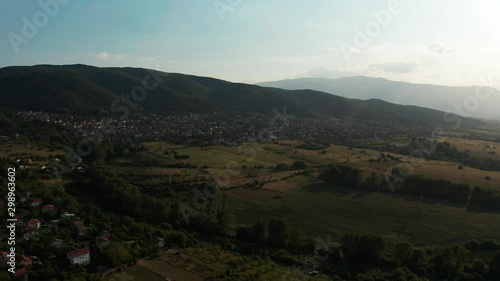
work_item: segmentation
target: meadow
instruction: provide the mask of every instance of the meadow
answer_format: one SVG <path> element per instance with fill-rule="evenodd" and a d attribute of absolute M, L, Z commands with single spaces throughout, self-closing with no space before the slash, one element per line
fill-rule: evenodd
<path fill-rule="evenodd" d="M 190 147 L 165 143 L 146 143 L 150 148 L 162 146 L 162 151 L 175 150 L 178 155 L 189 155 L 187 159 L 177 160 L 167 156 L 170 161 L 194 164 L 199 167 L 203 166 L 213 174 L 221 173 L 230 174 L 230 179 L 224 187 L 224 192 L 229 198 L 227 203 L 231 213 L 235 214 L 237 224 L 251 224 L 259 219 L 280 217 L 284 218 L 310 235 L 325 237 L 330 235 L 332 239 L 338 239 L 346 232 L 361 232 L 381 234 L 390 241 L 409 241 L 417 245 L 447 245 L 464 242 L 471 239 L 497 239 L 500 235 L 500 214 L 494 212 L 475 210 L 469 207 L 446 202 L 400 194 L 370 192 L 342 187 L 329 187 L 316 180 L 323 166 L 332 163 L 340 163 L 360 168 L 367 174 L 371 172 L 386 173 L 395 167 L 408 166 L 413 167 L 412 173 L 432 178 L 449 180 L 454 182 L 500 189 L 500 172 L 485 171 L 465 166 L 458 170 L 459 163 L 413 158 L 388 152 L 335 145 L 331 145 L 325 149 L 313 150 L 299 148 L 300 141 L 280 141 L 275 143 L 259 144 L 251 158 L 245 152 L 251 145 L 242 148 L 219 145 L 206 147 Z M 302 170 L 286 171 L 276 171 L 271 168 L 279 164 L 291 165 L 295 161 L 305 161 L 309 175 L 295 175 Z M 460 150 L 467 146 L 483 147 L 487 142 L 452 138 L 447 138 L 440 141 L 449 141 Z M 179 171 L 169 168 L 143 168 L 145 174 L 172 175 Z M 253 176 L 249 176 L 241 166 L 263 166 Z M 201 175 L 200 169 L 189 169 L 183 172 L 185 176 L 190 175 L 194 178 Z M 404 145 L 407 140 L 395 140 L 395 144 Z M 256 180 L 262 184 L 258 187 L 251 184 Z M 485 180 L 485 176 L 490 176 L 491 180 Z"/>
<path fill-rule="evenodd" d="M 274 218 L 283 218 L 287 220 L 293 225 L 300 228 L 309 235 L 325 239 L 329 236 L 336 242 L 345 232 L 368 233 L 375 233 L 383 236 L 392 242 L 403 241 L 409 241 L 416 245 L 434 246 L 461 243 L 471 239 L 498 239 L 500 235 L 500 213 L 480 212 L 476 210 L 467 209 L 463 206 L 414 197 L 385 193 L 369 192 L 340 187 L 327 186 L 321 183 L 315 183 L 296 188 L 278 198 L 270 200 L 245 200 L 240 197 L 229 196 L 228 207 L 237 216 L 236 220 L 244 224 L 251 224 L 259 219 Z M 255 199 L 258 195 L 247 195 Z M 264 191 L 255 190 L 251 192 L 259 193 Z"/>

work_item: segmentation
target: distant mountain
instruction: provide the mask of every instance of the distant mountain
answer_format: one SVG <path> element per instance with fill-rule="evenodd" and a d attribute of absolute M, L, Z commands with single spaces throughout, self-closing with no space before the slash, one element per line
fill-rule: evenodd
<path fill-rule="evenodd" d="M 61 66 L 40 65 L 28 67 L 6 67 L 0 69 L 0 98 L 3 106 L 16 109 L 81 114 L 117 114 L 117 108 L 126 105 L 122 98 L 132 100 L 136 110 L 155 112 L 181 111 L 192 112 L 208 112 L 217 110 L 271 113 L 274 108 L 281 110 L 285 105 L 289 114 L 310 118 L 320 118 L 331 117 L 347 119 L 360 119 L 398 124 L 418 125 L 444 124 L 443 112 L 414 106 L 404 106 L 377 100 L 360 101 L 311 90 L 297 90 L 293 91 L 225 81 L 212 78 L 181 74 L 160 72 L 139 68 L 102 68 L 83 65 L 69 65 Z M 131 95 L 131 90 L 143 84 L 146 77 L 148 89 L 143 100 L 134 101 Z M 481 121 L 464 118 L 464 125 L 475 126 L 483 124 Z M 155 82 L 155 75 L 163 81 L 153 89 L 151 87 Z"/>
<path fill-rule="evenodd" d="M 365 100 L 372 99 L 380 99 L 389 102 L 399 104 L 420 106 L 434 109 L 442 111 L 454 110 L 455 104 L 462 105 L 468 101 L 467 97 L 474 96 L 479 86 L 459 87 L 431 85 L 427 84 L 416 84 L 392 81 L 380 78 L 374 78 L 362 76 L 335 79 L 319 78 L 303 78 L 259 83 L 258 85 L 262 86 L 280 88 L 289 90 L 310 89 L 345 97 Z M 488 99 L 479 102 L 479 106 L 477 110 L 465 111 L 473 117 L 488 118 L 496 118 L 500 119 L 500 91 L 496 89 L 487 87 L 483 87 L 480 93 L 485 95 L 489 92 L 491 93 Z M 471 108 L 476 105 L 471 103 L 468 108 Z"/>

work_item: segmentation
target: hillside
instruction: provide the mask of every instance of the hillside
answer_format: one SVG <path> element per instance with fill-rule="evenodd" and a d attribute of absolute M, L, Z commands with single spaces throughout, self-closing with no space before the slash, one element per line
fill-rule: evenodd
<path fill-rule="evenodd" d="M 468 96 L 474 96 L 479 86 L 459 87 L 445 86 L 422 84 L 415 84 L 404 82 L 391 81 L 386 79 L 357 76 L 337 79 L 317 78 L 304 78 L 276 81 L 259 83 L 258 85 L 269 87 L 275 87 L 289 90 L 310 89 L 350 98 L 366 100 L 371 99 L 380 99 L 391 103 L 419 106 L 430 108 L 442 111 L 453 110 L 455 104 L 463 104 L 465 100 Z M 480 102 L 479 107 L 472 112 L 468 112 L 472 116 L 482 118 L 500 118 L 497 107 L 500 103 L 500 91 L 486 87 L 480 91 L 486 96 L 489 91 L 490 95 L 486 101 Z"/>
<path fill-rule="evenodd" d="M 286 105 L 288 114 L 296 115 L 300 117 L 320 117 L 351 118 L 410 125 L 426 125 L 437 124 L 446 125 L 443 118 L 443 112 L 414 106 L 404 106 L 377 100 L 364 101 L 351 99 L 312 90 L 303 90 L 291 91 L 230 82 L 212 78 L 173 73 L 166 73 L 138 68 L 101 68 L 83 65 L 71 65 L 61 66 L 39 65 L 28 67 L 8 67 L 0 69 L 0 81 L 2 105 L 16 109 L 83 114 L 109 114 L 114 112 L 111 105 L 122 96 L 130 95 L 132 89 L 137 86 L 141 86 L 145 77 L 151 77 L 153 72 L 164 80 L 157 87 L 147 92 L 146 98 L 142 101 L 137 102 L 137 109 L 152 112 L 184 111 L 188 112 L 235 111 L 270 113 L 275 108 L 280 110 Z M 483 124 L 479 120 L 464 119 L 466 126 L 477 126 Z M 155 80 L 151 79 L 147 82 L 152 85 Z"/>

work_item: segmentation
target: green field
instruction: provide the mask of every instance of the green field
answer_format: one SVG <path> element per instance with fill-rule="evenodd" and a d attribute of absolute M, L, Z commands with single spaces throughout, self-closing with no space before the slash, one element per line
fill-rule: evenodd
<path fill-rule="evenodd" d="M 332 239 L 338 240 L 344 232 L 354 232 L 377 233 L 393 241 L 402 240 L 410 241 L 417 245 L 448 245 L 456 243 L 462 243 L 470 239 L 498 239 L 500 235 L 500 213 L 483 213 L 467 210 L 461 206 L 451 205 L 447 203 L 441 204 L 435 201 L 408 196 L 402 196 L 391 194 L 373 193 L 339 187 L 330 187 L 320 184 L 311 185 L 295 189 L 285 194 L 282 198 L 259 202 L 230 197 L 228 203 L 233 213 L 237 215 L 237 221 L 244 224 L 250 224 L 259 219 L 276 217 L 285 218 L 293 225 L 300 228 L 310 235 L 325 238 L 330 234 Z"/>
<path fill-rule="evenodd" d="M 104 278 L 103 281 L 117 281 L 126 280 L 149 281 L 171 280 L 182 281 L 201 281 L 213 278 L 217 278 L 217 280 L 260 280 L 264 281 L 285 280 L 311 280 L 324 281 L 329 280 L 324 276 L 319 276 L 311 277 L 307 275 L 308 271 L 307 269 L 294 268 L 281 265 L 267 258 L 252 259 L 233 252 L 220 250 L 220 248 L 212 245 L 207 244 L 202 247 L 195 247 L 182 249 L 179 253 L 175 254 L 169 253 L 164 253 L 159 257 L 155 259 L 143 259 L 138 261 L 138 265 L 129 268 L 123 272 L 116 272 Z M 234 264 L 238 265 L 236 270 Z"/>
<path fill-rule="evenodd" d="M 500 172 L 483 171 L 465 166 L 459 171 L 457 163 L 442 161 L 413 159 L 392 153 L 384 153 L 400 159 L 401 164 L 389 158 L 382 161 L 373 161 L 381 156 L 381 151 L 351 148 L 344 146 L 332 145 L 323 150 L 310 150 L 298 148 L 299 141 L 279 141 L 278 143 L 258 144 L 255 155 L 249 159 L 247 154 L 241 155 L 239 147 L 212 146 L 202 149 L 198 147 L 187 147 L 163 143 L 145 144 L 151 147 L 162 147 L 162 151 L 176 150 L 178 154 L 190 155 L 188 159 L 176 160 L 200 166 L 207 165 L 210 172 L 231 174 L 230 184 L 224 187 L 238 186 L 254 181 L 237 169 L 228 169 L 226 164 L 230 162 L 248 166 L 261 165 L 266 168 L 258 170 L 257 179 L 263 183 L 262 188 L 232 188 L 225 191 L 228 196 L 228 206 L 236 217 L 236 225 L 254 223 L 257 219 L 278 217 L 285 218 L 292 224 L 313 236 L 326 237 L 330 235 L 331 239 L 338 240 L 345 232 L 364 232 L 380 234 L 392 242 L 401 241 L 409 241 L 417 245 L 449 245 L 464 242 L 471 239 L 498 239 L 500 235 L 500 214 L 489 211 L 480 212 L 456 204 L 405 195 L 367 192 L 360 190 L 338 187 L 329 187 L 316 182 L 319 169 L 310 176 L 293 176 L 289 179 L 290 172 L 277 172 L 267 168 L 282 163 L 290 164 L 297 160 L 303 160 L 309 168 L 320 167 L 330 163 L 344 163 L 362 169 L 366 173 L 373 172 L 384 173 L 395 167 L 411 163 L 415 169 L 412 173 L 434 178 L 443 178 L 454 182 L 485 186 L 492 188 L 500 188 Z M 483 141 L 451 139 L 460 151 L 466 146 L 482 147 L 487 143 Z M 141 169 L 145 174 L 160 175 L 176 175 L 176 169 L 154 168 Z M 183 175 L 193 177 L 199 176 L 199 170 L 189 168 Z M 396 145 L 403 145 L 409 140 L 399 140 Z M 486 181 L 484 176 L 490 176 L 492 180 Z"/>
<path fill-rule="evenodd" d="M 119 281 L 123 280 L 146 281 L 165 281 L 165 278 L 160 275 L 140 266 L 135 266 L 128 268 L 125 272 L 121 272 L 113 273 L 106 277 L 101 280 L 108 281 Z"/>
<path fill-rule="evenodd" d="M 233 172 L 244 166 L 263 166 L 264 170 L 259 171 L 260 175 L 271 174 L 268 168 L 283 163 L 289 165 L 297 160 L 304 161 L 310 167 L 324 166 L 330 163 L 346 163 L 352 166 L 362 169 L 367 173 L 375 172 L 380 173 L 385 173 L 396 167 L 406 166 L 411 168 L 413 173 L 436 179 L 445 179 L 457 183 L 464 183 L 473 186 L 477 185 L 492 188 L 500 188 L 500 172 L 480 170 L 463 165 L 463 170 L 458 170 L 459 163 L 452 162 L 413 158 L 406 156 L 385 152 L 386 155 L 391 155 L 396 158 L 400 158 L 400 163 L 387 158 L 382 161 L 376 161 L 382 153 L 376 150 L 351 148 L 338 145 L 331 145 L 324 150 L 310 150 L 297 148 L 298 142 L 282 141 L 276 144 L 267 143 L 254 146 L 250 145 L 242 147 L 210 146 L 203 150 L 199 147 L 188 147 L 158 142 L 144 144 L 156 151 L 148 153 L 148 157 L 155 157 L 159 160 L 166 160 L 171 164 L 180 163 L 187 163 L 201 167 L 206 165 L 217 174 L 230 174 L 232 180 L 242 180 L 229 184 L 236 185 L 244 183 L 245 175 L 239 172 Z M 120 168 L 128 171 L 132 171 L 155 175 L 162 174 L 173 175 L 176 171 L 136 167 Z M 478 157 L 495 156 L 481 150 L 486 141 L 467 140 L 467 145 L 479 146 L 482 154 Z M 178 160 L 174 159 L 172 154 L 164 154 L 174 149 L 179 154 L 189 155 L 187 159 Z M 463 142 L 455 139 L 453 143 L 459 150 L 463 149 Z M 199 174 L 195 171 L 189 170 L 190 175 L 194 177 Z M 394 140 L 395 145 L 407 140 Z M 162 150 L 156 150 L 161 146 Z M 484 179 L 490 176 L 490 180 Z"/>

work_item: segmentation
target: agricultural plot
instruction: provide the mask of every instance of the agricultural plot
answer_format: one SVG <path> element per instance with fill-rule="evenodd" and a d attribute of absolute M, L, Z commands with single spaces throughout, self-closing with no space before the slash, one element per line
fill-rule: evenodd
<path fill-rule="evenodd" d="M 500 143 L 488 141 L 475 140 L 465 139 L 450 137 L 443 137 L 438 140 L 442 142 L 446 141 L 457 148 L 459 152 L 465 153 L 469 153 L 475 157 L 485 159 L 500 160 Z"/>
<path fill-rule="evenodd" d="M 206 166 L 208 171 L 214 176 L 220 180 L 224 187 L 240 186 L 253 183 L 255 179 L 265 183 L 264 188 L 279 191 L 285 191 L 297 186 L 288 180 L 283 180 L 280 174 L 269 169 L 278 164 L 285 164 L 289 165 L 298 160 L 305 162 L 308 168 L 319 167 L 332 163 L 345 164 L 362 169 L 367 174 L 372 172 L 381 173 L 390 172 L 393 167 L 410 167 L 410 173 L 437 179 L 444 178 L 456 183 L 464 183 L 474 186 L 478 185 L 497 189 L 500 185 L 500 172 L 485 171 L 465 166 L 458 170 L 459 163 L 413 158 L 392 153 L 382 152 L 388 157 L 381 159 L 381 151 L 351 148 L 344 146 L 332 145 L 327 148 L 318 150 L 309 150 L 296 147 L 301 143 L 297 141 L 281 141 L 277 143 L 260 144 L 255 146 L 254 154 L 245 153 L 245 149 L 252 148 L 251 144 L 240 151 L 238 147 L 218 146 L 211 146 L 206 148 L 194 147 L 187 147 L 162 143 L 161 147 L 165 151 L 173 150 L 179 155 L 186 155 L 190 157 L 181 160 L 173 159 L 173 155 L 168 156 L 160 155 L 169 158 L 170 163 L 187 163 L 201 167 Z M 194 178 L 201 175 L 195 169 L 187 169 L 183 168 L 181 172 L 177 169 L 154 167 L 149 168 L 131 167 L 119 168 L 119 169 L 141 171 L 145 174 L 158 175 L 178 175 L 184 172 L 183 176 Z M 456 138 L 444 138 L 440 141 L 449 140 L 460 150 L 470 146 L 477 147 L 472 153 L 500 157 L 483 151 L 483 145 L 487 145 L 487 142 L 460 139 Z M 247 174 L 242 168 L 243 167 L 263 166 L 254 172 L 254 176 Z M 155 143 L 152 147 L 161 145 Z"/>
<path fill-rule="evenodd" d="M 172 265 L 164 261 L 160 260 L 139 260 L 138 265 L 165 278 L 169 278 L 170 280 L 187 281 L 202 281 L 206 279 L 204 277 L 193 273 L 183 268 L 179 268 Z"/>
<path fill-rule="evenodd" d="M 118 272 L 112 273 L 101 280 L 108 281 L 119 281 L 123 280 L 154 281 L 165 281 L 164 277 L 150 270 L 140 266 L 134 266 L 129 268 L 124 272 Z"/>
<path fill-rule="evenodd" d="M 207 245 L 205 247 L 189 248 L 183 249 L 177 254 L 170 254 L 166 253 L 161 256 L 160 260 L 164 261 L 178 268 L 186 268 L 209 279 L 216 277 L 216 280 L 261 280 L 265 281 L 284 280 L 317 280 L 322 281 L 327 279 L 322 276 L 316 276 L 312 277 L 308 276 L 308 269 L 286 267 L 273 261 L 268 258 L 264 258 L 246 257 L 236 253 L 222 250 L 218 247 Z"/>
<path fill-rule="evenodd" d="M 63 155 L 66 153 L 61 150 L 55 150 L 51 151 L 46 148 L 37 147 L 33 147 L 27 144 L 0 144 L 0 157 L 27 156 L 37 156 L 46 158 L 50 155 Z"/>
<path fill-rule="evenodd" d="M 500 235 L 500 213 L 482 213 L 471 210 L 467 210 L 462 206 L 409 196 L 380 193 L 373 193 L 339 187 L 330 187 L 320 184 L 313 184 L 308 186 L 293 189 L 278 199 L 262 202 L 243 200 L 233 197 L 229 198 L 228 203 L 229 208 L 238 216 L 236 220 L 244 224 L 250 224 L 260 219 L 281 217 L 286 219 L 295 226 L 300 228 L 308 234 L 324 237 L 330 235 L 335 239 L 339 239 L 344 232 L 375 233 L 383 235 L 391 241 L 403 240 L 412 242 L 417 245 L 438 245 L 462 243 L 470 239 L 497 239 Z"/>

